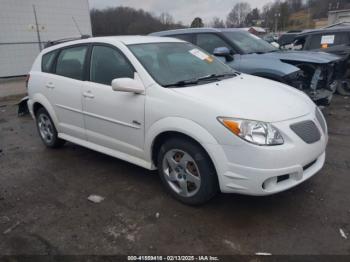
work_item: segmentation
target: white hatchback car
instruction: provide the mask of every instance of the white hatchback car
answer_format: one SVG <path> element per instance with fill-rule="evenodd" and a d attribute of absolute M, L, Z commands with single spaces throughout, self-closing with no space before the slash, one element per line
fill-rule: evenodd
<path fill-rule="evenodd" d="M 64 43 L 43 50 L 35 61 L 30 73 L 28 85 L 28 105 L 30 113 L 36 121 L 39 133 L 45 145 L 49 147 L 58 147 L 69 141 L 152 170 L 157 168 L 165 186 L 174 197 L 187 204 L 200 204 L 208 200 L 218 192 L 254 195 L 267 195 L 283 191 L 299 184 L 308 179 L 321 169 L 325 161 L 325 151 L 328 139 L 326 122 L 321 112 L 305 94 L 283 84 L 237 72 L 197 47 L 177 39 L 139 36 L 92 38 Z"/>

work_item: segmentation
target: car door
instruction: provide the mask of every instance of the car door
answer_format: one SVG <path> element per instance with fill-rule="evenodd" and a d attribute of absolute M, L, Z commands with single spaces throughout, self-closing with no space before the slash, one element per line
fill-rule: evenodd
<path fill-rule="evenodd" d="M 198 33 L 200 34 L 196 34 L 196 45 L 207 51 L 208 53 L 213 54 L 215 48 L 224 47 L 226 47 L 233 52 L 235 52 L 234 51 L 230 45 L 218 35 L 213 33 Z M 227 64 L 236 70 L 240 70 L 240 55 L 236 54 L 233 55 L 233 59 L 232 61 L 228 61 L 223 57 L 216 57 L 219 59 L 223 62 Z"/>
<path fill-rule="evenodd" d="M 81 102 L 82 85 L 84 78 L 84 64 L 85 64 L 88 47 L 87 45 L 78 45 L 76 46 L 71 46 L 61 49 L 55 62 L 54 70 L 54 74 L 50 75 L 50 78 L 46 84 L 51 93 L 49 96 L 50 97 L 50 101 L 55 110 L 59 123 L 58 131 L 60 132 L 73 137 L 81 139 L 86 139 L 85 134 L 84 119 L 82 113 L 82 100 Z"/>
<path fill-rule="evenodd" d="M 138 157 L 143 157 L 144 133 L 144 110 L 145 96 L 141 94 L 113 91 L 111 85 L 112 80 L 118 78 L 133 78 L 137 75 L 134 68 L 124 54 L 114 46 L 96 44 L 91 47 L 91 56 L 89 69 L 89 81 L 84 83 L 83 94 L 83 106 L 86 132 L 88 140 L 93 143 L 107 148 Z"/>

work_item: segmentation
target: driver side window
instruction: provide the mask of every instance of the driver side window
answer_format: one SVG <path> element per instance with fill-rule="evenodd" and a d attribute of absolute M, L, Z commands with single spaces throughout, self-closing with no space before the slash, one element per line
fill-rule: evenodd
<path fill-rule="evenodd" d="M 134 78 L 134 74 L 135 70 L 129 62 L 120 52 L 113 48 L 105 46 L 94 46 L 92 52 L 91 56 L 90 77 L 90 81 L 93 82 L 107 85 L 111 85 L 112 80 L 118 78 Z"/>
<path fill-rule="evenodd" d="M 206 34 L 197 34 L 197 45 L 208 52 L 212 54 L 213 54 L 215 48 L 222 47 L 226 47 L 230 50 L 232 50 L 232 48 L 222 39 L 218 36 L 214 34 L 208 33 L 204 33 Z"/>

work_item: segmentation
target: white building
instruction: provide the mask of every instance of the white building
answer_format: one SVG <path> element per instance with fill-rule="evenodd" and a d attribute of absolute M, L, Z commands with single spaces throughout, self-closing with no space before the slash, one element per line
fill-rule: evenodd
<path fill-rule="evenodd" d="M 334 24 L 346 22 L 350 22 L 350 9 L 346 10 L 342 10 L 330 11 L 328 15 L 328 25 L 332 25 Z"/>
<path fill-rule="evenodd" d="M 85 35 L 92 35 L 88 0 L 1 0 L 0 5 L 0 77 L 5 77 L 23 75 L 27 74 L 36 56 L 47 41 L 80 36 L 80 32 Z"/>

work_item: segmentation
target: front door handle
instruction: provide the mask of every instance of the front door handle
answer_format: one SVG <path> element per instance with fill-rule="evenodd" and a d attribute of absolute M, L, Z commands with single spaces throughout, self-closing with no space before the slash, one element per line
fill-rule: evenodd
<path fill-rule="evenodd" d="M 52 89 L 55 87 L 53 83 L 52 82 L 48 82 L 46 85 L 47 88 Z"/>
<path fill-rule="evenodd" d="M 87 98 L 93 99 L 94 97 L 94 95 L 90 92 L 92 91 L 86 91 L 88 92 L 84 92 L 83 95 L 86 99 Z"/>

